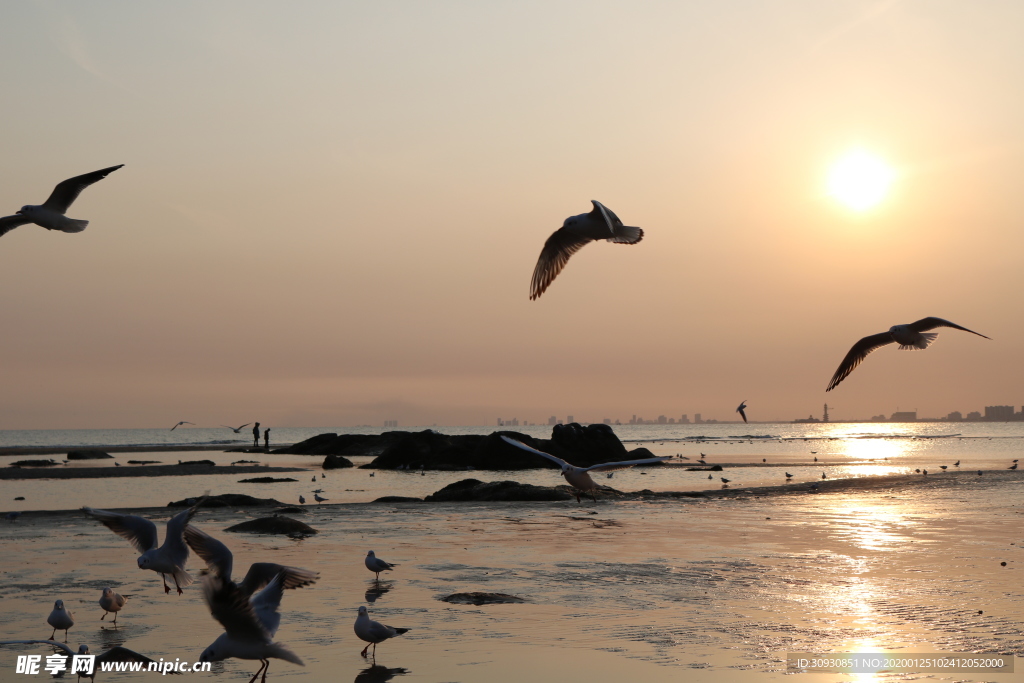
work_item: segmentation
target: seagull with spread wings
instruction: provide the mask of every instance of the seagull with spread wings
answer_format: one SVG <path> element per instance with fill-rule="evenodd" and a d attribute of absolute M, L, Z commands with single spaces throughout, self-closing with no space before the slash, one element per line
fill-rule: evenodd
<path fill-rule="evenodd" d="M 744 399 L 736 410 L 741 416 L 744 422 L 747 423 L 747 417 L 745 413 L 746 403 Z"/>
<path fill-rule="evenodd" d="M 596 200 L 592 200 L 593 210 L 588 213 L 572 216 L 565 219 L 563 226 L 552 234 L 545 243 L 532 276 L 530 300 L 534 300 L 543 293 L 565 266 L 571 256 L 589 242 L 602 239 L 615 243 L 626 244 L 635 244 L 642 240 L 644 232 L 640 227 L 625 226 L 615 213 Z"/>
<path fill-rule="evenodd" d="M 141 554 L 136 561 L 140 569 L 148 569 L 161 574 L 165 594 L 170 592 L 166 579 L 166 574 L 172 574 L 179 596 L 183 593 L 182 587 L 190 585 L 194 580 L 184 569 L 189 553 L 189 548 L 183 537 L 184 530 L 206 497 L 205 495 L 190 508 L 176 515 L 167 522 L 164 544 L 158 547 L 157 526 L 151 521 L 141 517 L 87 507 L 83 507 L 82 511 L 101 522 L 115 533 L 130 542 Z"/>
<path fill-rule="evenodd" d="M 199 662 L 214 662 L 232 658 L 261 660 L 261 665 L 249 683 L 254 682 L 262 671 L 265 682 L 270 658 L 278 658 L 303 666 L 303 662 L 288 646 L 272 641 L 280 623 L 279 609 L 284 587 L 284 572 L 280 572 L 258 593 L 250 598 L 238 585 L 215 574 L 206 575 L 203 583 L 204 597 L 213 617 L 224 627 L 225 632 L 202 652 Z"/>
<path fill-rule="evenodd" d="M 670 460 L 672 456 L 662 456 L 653 458 L 595 464 L 585 468 L 576 467 L 557 457 L 539 450 L 532 448 L 521 442 L 502 435 L 502 439 L 508 443 L 519 448 L 543 457 L 559 465 L 564 478 L 576 491 L 577 502 L 581 502 L 579 492 L 590 492 L 596 503 L 596 497 L 593 492 L 598 488 L 598 484 L 591 478 L 589 472 L 609 472 L 628 468 L 637 465 L 658 463 Z"/>
<path fill-rule="evenodd" d="M 891 343 L 897 343 L 900 350 L 914 350 L 927 348 L 939 334 L 927 331 L 940 327 L 948 327 L 968 332 L 991 340 L 991 338 L 943 319 L 935 317 L 927 317 L 912 323 L 893 326 L 886 332 L 864 337 L 855 344 L 846 355 L 830 381 L 826 391 L 832 390 L 844 379 L 874 350 Z"/>
<path fill-rule="evenodd" d="M 185 424 L 193 425 L 195 424 L 187 421 L 179 421 L 176 425 L 172 427 L 170 431 L 173 431 L 178 427 Z"/>
<path fill-rule="evenodd" d="M 270 583 L 279 574 L 283 589 L 298 588 L 313 584 L 319 579 L 319 573 L 305 569 L 266 562 L 252 563 L 242 581 L 236 584 L 243 594 L 249 597 Z M 210 572 L 226 581 L 231 581 L 233 566 L 233 555 L 230 549 L 222 542 L 192 525 L 187 525 L 183 533 L 184 539 L 190 548 L 206 563 Z"/>
<path fill-rule="evenodd" d="M 237 428 L 232 427 L 225 425 L 221 426 L 229 429 L 233 431 L 234 433 L 239 434 L 243 428 L 247 426 L 252 423 L 247 423 Z"/>
<path fill-rule="evenodd" d="M 26 224 L 33 223 L 49 230 L 57 230 L 69 233 L 78 233 L 86 229 L 89 221 L 69 218 L 65 214 L 72 204 L 86 187 L 104 178 L 110 173 L 122 167 L 121 164 L 64 180 L 56 186 L 47 200 L 41 205 L 25 205 L 13 215 L 0 218 L 0 237 L 15 228 Z"/>

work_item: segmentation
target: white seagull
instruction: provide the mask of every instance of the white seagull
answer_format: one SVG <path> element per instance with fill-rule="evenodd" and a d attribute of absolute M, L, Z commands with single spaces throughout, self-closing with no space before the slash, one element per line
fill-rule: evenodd
<path fill-rule="evenodd" d="M 69 233 L 76 233 L 84 231 L 88 224 L 88 220 L 71 219 L 65 215 L 70 206 L 86 187 L 104 178 L 110 173 L 122 167 L 122 164 L 67 179 L 56 185 L 48 199 L 41 205 L 25 205 L 13 215 L 0 218 L 0 236 L 21 225 L 33 223 L 50 230 L 58 230 Z"/>
<path fill-rule="evenodd" d="M 193 423 L 186 421 L 180 421 L 173 427 L 172 427 L 170 431 L 173 431 L 178 427 L 182 425 L 187 424 L 193 425 L 195 423 Z"/>
<path fill-rule="evenodd" d="M 850 349 L 833 376 L 825 392 L 832 390 L 844 379 L 874 350 L 890 343 L 898 343 L 901 350 L 926 349 L 939 334 L 926 332 L 939 327 L 948 327 L 972 333 L 987 339 L 991 338 L 943 319 L 935 317 L 927 317 L 912 323 L 893 326 L 886 332 L 862 338 Z"/>
<path fill-rule="evenodd" d="M 109 587 L 104 587 L 99 603 L 104 612 L 100 620 L 104 620 L 107 613 L 114 613 L 113 623 L 116 626 L 117 613 L 120 611 L 126 602 L 126 598 L 119 594 Z"/>
<path fill-rule="evenodd" d="M 249 683 L 253 683 L 262 671 L 265 682 L 270 658 L 278 658 L 303 666 L 302 660 L 284 644 L 272 642 L 280 623 L 278 610 L 283 593 L 284 572 L 281 572 L 272 579 L 261 592 L 251 597 L 245 594 L 239 586 L 216 575 L 208 575 L 203 582 L 204 597 L 214 618 L 224 627 L 225 632 L 202 652 L 199 662 L 214 662 L 232 658 L 260 660 L 262 664 Z"/>
<path fill-rule="evenodd" d="M 141 554 L 137 561 L 139 568 L 152 570 L 161 574 L 165 593 L 170 593 L 165 574 L 172 574 L 179 596 L 183 593 L 182 587 L 193 583 L 193 579 L 184 569 L 190 551 L 183 538 L 183 532 L 201 503 L 205 500 L 205 495 L 192 507 L 176 515 L 167 522 L 164 544 L 158 547 L 157 527 L 153 522 L 141 517 L 85 507 L 81 511 L 101 522 L 115 533 L 129 541 Z"/>
<path fill-rule="evenodd" d="M 231 427 L 226 425 L 222 425 L 222 426 L 231 430 L 235 433 L 237 434 L 241 433 L 241 430 L 245 427 L 253 423 L 247 423 L 237 428 Z"/>
<path fill-rule="evenodd" d="M 742 417 L 744 422 L 747 423 L 747 417 L 745 413 L 746 404 L 745 400 L 735 409 Z"/>
<path fill-rule="evenodd" d="M 365 567 L 376 574 L 376 579 L 379 580 L 379 573 L 382 571 L 391 571 L 394 565 L 376 557 L 374 551 L 370 550 L 367 554 L 364 560 Z"/>
<path fill-rule="evenodd" d="M 65 642 L 67 642 L 68 631 L 74 624 L 74 617 L 73 613 L 66 609 L 62 600 L 56 600 L 53 609 L 47 619 L 47 623 L 53 627 L 53 632 L 49 640 L 54 641 L 56 630 L 65 630 Z"/>
<path fill-rule="evenodd" d="M 663 456 L 645 459 L 626 461 L 603 463 L 584 468 L 576 467 L 557 457 L 526 445 L 518 441 L 502 435 L 502 439 L 512 445 L 545 458 L 557 464 L 561 467 L 563 477 L 577 491 L 576 495 L 578 502 L 581 502 L 579 492 L 591 492 L 596 503 L 596 497 L 593 492 L 598 488 L 598 484 L 590 477 L 589 472 L 606 472 L 629 468 L 636 465 L 657 463 L 670 460 L 672 456 Z"/>
<path fill-rule="evenodd" d="M 236 585 L 247 598 L 270 583 L 278 575 L 284 589 L 298 588 L 315 583 L 319 577 L 319 573 L 310 570 L 265 562 L 252 563 L 243 580 Z M 210 573 L 226 581 L 231 581 L 233 565 L 233 554 L 225 544 L 193 526 L 187 525 L 183 535 L 188 546 L 206 563 Z"/>
<path fill-rule="evenodd" d="M 354 631 L 358 638 L 368 643 L 361 653 L 362 657 L 366 657 L 371 643 L 373 646 L 373 654 L 375 658 L 375 648 L 376 644 L 405 633 L 410 629 L 398 628 L 385 625 L 370 619 L 365 605 L 358 608 L 358 615 L 354 625 Z"/>
<path fill-rule="evenodd" d="M 625 226 L 615 213 L 596 200 L 592 200 L 593 210 L 588 213 L 569 217 L 564 221 L 563 226 L 552 234 L 545 243 L 532 276 L 530 300 L 534 300 L 542 294 L 565 266 L 570 256 L 589 242 L 602 239 L 615 243 L 628 244 L 637 244 L 643 237 L 643 230 L 638 227 Z"/>

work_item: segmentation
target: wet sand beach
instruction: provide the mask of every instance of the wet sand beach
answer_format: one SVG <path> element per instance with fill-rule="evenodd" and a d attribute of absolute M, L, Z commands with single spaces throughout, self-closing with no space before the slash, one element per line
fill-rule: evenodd
<path fill-rule="evenodd" d="M 583 503 L 326 504 L 295 515 L 321 532 L 303 540 L 225 532 L 223 528 L 267 513 L 240 509 L 201 510 L 192 523 L 230 545 L 239 576 L 252 561 L 271 561 L 316 569 L 322 575 L 317 585 L 284 593 L 279 640 L 291 646 L 306 662 L 305 668 L 273 659 L 270 680 L 422 680 L 426 681 L 621 680 L 679 681 L 783 680 L 787 652 L 903 651 L 1024 653 L 1021 520 L 1024 477 L 1015 472 L 989 472 L 983 477 L 878 478 L 806 491 L 757 489 L 691 498 L 638 497 Z M 63 599 L 77 616 L 68 643 L 89 643 L 95 651 L 121 644 L 154 658 L 193 660 L 222 632 L 205 607 L 197 583 L 180 596 L 163 594 L 158 575 L 135 567 L 136 553 L 126 542 L 76 511 L 29 513 L 1 527 L 5 556 L 0 639 L 49 636 L 45 619 L 55 599 Z M 373 619 L 412 630 L 377 647 L 376 669 L 358 655 L 364 644 L 351 632 L 358 606 L 366 604 Z M 464 606 L 439 601 L 446 594 L 472 591 L 502 592 L 525 598 L 524 604 Z M 115 630 L 100 620 L 99 594 L 108 585 L 129 598 Z M 259 663 L 229 659 L 201 679 L 246 680 Z M 368 549 L 398 566 L 377 585 L 361 561 Z M 908 675 L 797 674 L 807 681 L 910 680 Z M 45 646 L 3 646 L 0 666 L 12 672 L 15 653 L 48 653 Z M 958 675 L 931 680 L 1020 680 L 1009 674 Z M 153 507 L 140 512 L 157 520 L 161 535 L 168 510 Z M 151 674 L 108 674 L 121 680 L 150 680 Z M 202 564 L 193 556 L 188 567 L 197 575 Z"/>

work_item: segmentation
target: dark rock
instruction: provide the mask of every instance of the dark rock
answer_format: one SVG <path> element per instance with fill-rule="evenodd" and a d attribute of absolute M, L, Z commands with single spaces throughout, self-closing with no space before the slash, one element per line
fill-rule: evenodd
<path fill-rule="evenodd" d="M 215 462 L 211 460 L 194 460 L 190 461 L 179 461 L 178 466 L 208 466 L 212 467 L 217 465 Z"/>
<path fill-rule="evenodd" d="M 377 435 L 324 433 L 287 447 L 273 450 L 271 453 L 309 455 L 379 455 L 389 446 L 405 437 L 409 433 L 404 431 L 392 431 Z"/>
<path fill-rule="evenodd" d="M 262 499 L 242 494 L 221 494 L 214 496 L 208 496 L 200 507 L 207 508 L 240 507 L 271 506 L 279 506 L 284 504 L 274 499 Z M 168 507 L 189 507 L 195 504 L 199 497 L 194 497 L 174 502 L 168 503 Z"/>
<path fill-rule="evenodd" d="M 289 507 L 280 508 L 275 510 L 275 514 L 304 514 L 308 511 L 303 508 L 295 506 L 287 506 Z"/>
<path fill-rule="evenodd" d="M 17 496 L 19 497 L 15 497 L 14 500 L 19 501 L 25 500 L 25 497 L 23 496 Z"/>
<path fill-rule="evenodd" d="M 423 502 L 423 499 L 415 497 L 397 496 L 389 495 L 391 496 L 384 496 L 376 499 L 372 502 L 379 503 L 388 503 L 411 502 Z"/>
<path fill-rule="evenodd" d="M 46 460 L 22 460 L 14 462 L 9 465 L 12 467 L 50 467 L 62 464 L 52 459 L 48 459 Z"/>
<path fill-rule="evenodd" d="M 627 452 L 628 457 L 627 459 L 635 460 L 652 458 L 657 457 L 655 454 L 644 447 L 639 447 Z M 651 465 L 643 466 L 641 467 L 654 466 L 661 466 L 661 463 L 655 463 Z"/>
<path fill-rule="evenodd" d="M 465 593 L 456 593 L 438 599 L 445 602 L 455 604 L 469 604 L 474 605 L 524 603 L 527 601 L 517 596 L 501 593 L 479 592 L 469 592 Z"/>
<path fill-rule="evenodd" d="M 147 460 L 128 460 L 127 463 L 130 464 L 140 465 L 155 464 L 161 464 L 163 461 Z"/>
<path fill-rule="evenodd" d="M 569 500 L 574 497 L 566 491 L 559 488 L 534 486 L 513 481 L 484 482 L 474 479 L 466 479 L 446 486 L 433 494 L 427 496 L 424 500 L 428 502 L 479 501 L 556 501 Z"/>
<path fill-rule="evenodd" d="M 68 460 L 79 460 L 102 459 L 106 459 L 113 458 L 113 456 L 101 450 L 95 449 L 81 449 L 77 450 L 73 450 L 68 452 L 66 456 Z"/>
<path fill-rule="evenodd" d="M 714 465 L 707 467 L 696 467 L 686 468 L 685 471 L 706 471 L 710 472 L 715 471 L 723 471 L 722 465 Z"/>
<path fill-rule="evenodd" d="M 224 531 L 235 532 L 262 533 L 276 534 L 292 536 L 303 536 L 319 533 L 314 529 L 301 521 L 281 516 L 261 518 L 244 522 L 229 527 Z"/>
<path fill-rule="evenodd" d="M 239 483 L 267 483 L 290 482 L 294 482 L 299 481 L 293 478 L 285 478 L 263 477 L 258 477 L 241 480 L 239 480 Z"/>
<path fill-rule="evenodd" d="M 354 464 L 346 458 L 340 455 L 327 455 L 321 467 L 326 470 L 333 469 L 349 468 L 354 467 Z"/>

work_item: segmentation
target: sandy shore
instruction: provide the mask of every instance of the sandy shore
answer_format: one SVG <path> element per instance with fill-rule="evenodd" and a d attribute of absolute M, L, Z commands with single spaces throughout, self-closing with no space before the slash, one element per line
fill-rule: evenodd
<path fill-rule="evenodd" d="M 220 465 L 215 467 L 200 465 L 172 465 L 153 464 L 119 467 L 75 467 L 71 468 L 51 467 L 12 467 L 0 468 L 0 480 L 65 479 L 118 478 L 173 476 L 193 476 L 214 474 L 260 474 L 280 472 L 305 472 L 309 470 L 298 468 L 244 465 Z"/>
<path fill-rule="evenodd" d="M 893 649 L 903 652 L 996 652 L 1024 654 L 1024 587 L 1019 477 L 963 477 L 827 482 L 814 494 L 726 491 L 696 498 L 648 498 L 590 503 L 355 504 L 307 508 L 299 517 L 322 533 L 304 540 L 226 533 L 225 527 L 267 513 L 230 508 L 199 511 L 194 523 L 233 548 L 239 576 L 253 560 L 312 567 L 322 573 L 317 585 L 285 593 L 279 636 L 305 660 L 305 668 L 273 660 L 269 678 L 276 681 L 367 680 L 484 681 L 560 680 L 677 682 L 788 681 L 785 653 Z M 222 632 L 204 605 L 198 585 L 187 588 L 184 596 L 164 595 L 157 575 L 138 569 L 130 544 L 76 511 L 25 515 L 16 523 L 0 524 L 5 561 L 0 592 L 5 612 L 0 638 L 49 636 L 45 620 L 54 599 L 63 598 L 77 616 L 69 641 L 89 643 L 95 651 L 122 644 L 155 658 L 192 660 Z M 357 655 L 364 645 L 351 633 L 357 607 L 366 603 L 374 618 L 411 631 L 378 647 L 376 668 Z M 476 606 L 441 603 L 445 594 L 472 591 L 502 592 L 526 598 L 525 604 Z M 116 631 L 103 621 L 96 600 L 106 584 L 129 596 Z M 201 680 L 247 680 L 259 663 L 229 659 Z M 369 549 L 398 566 L 377 586 L 361 562 Z M 48 653 L 46 646 L 0 647 L 0 669 L 12 671 L 16 653 Z M 853 680 L 842 674 L 798 674 L 801 681 L 829 683 Z M 1014 675 L 955 675 L 956 681 L 1013 681 Z M 151 674 L 116 674 L 117 681 L 151 680 Z M 140 512 L 163 521 L 171 512 L 154 507 Z M 882 675 L 867 680 L 908 680 L 906 676 Z"/>

